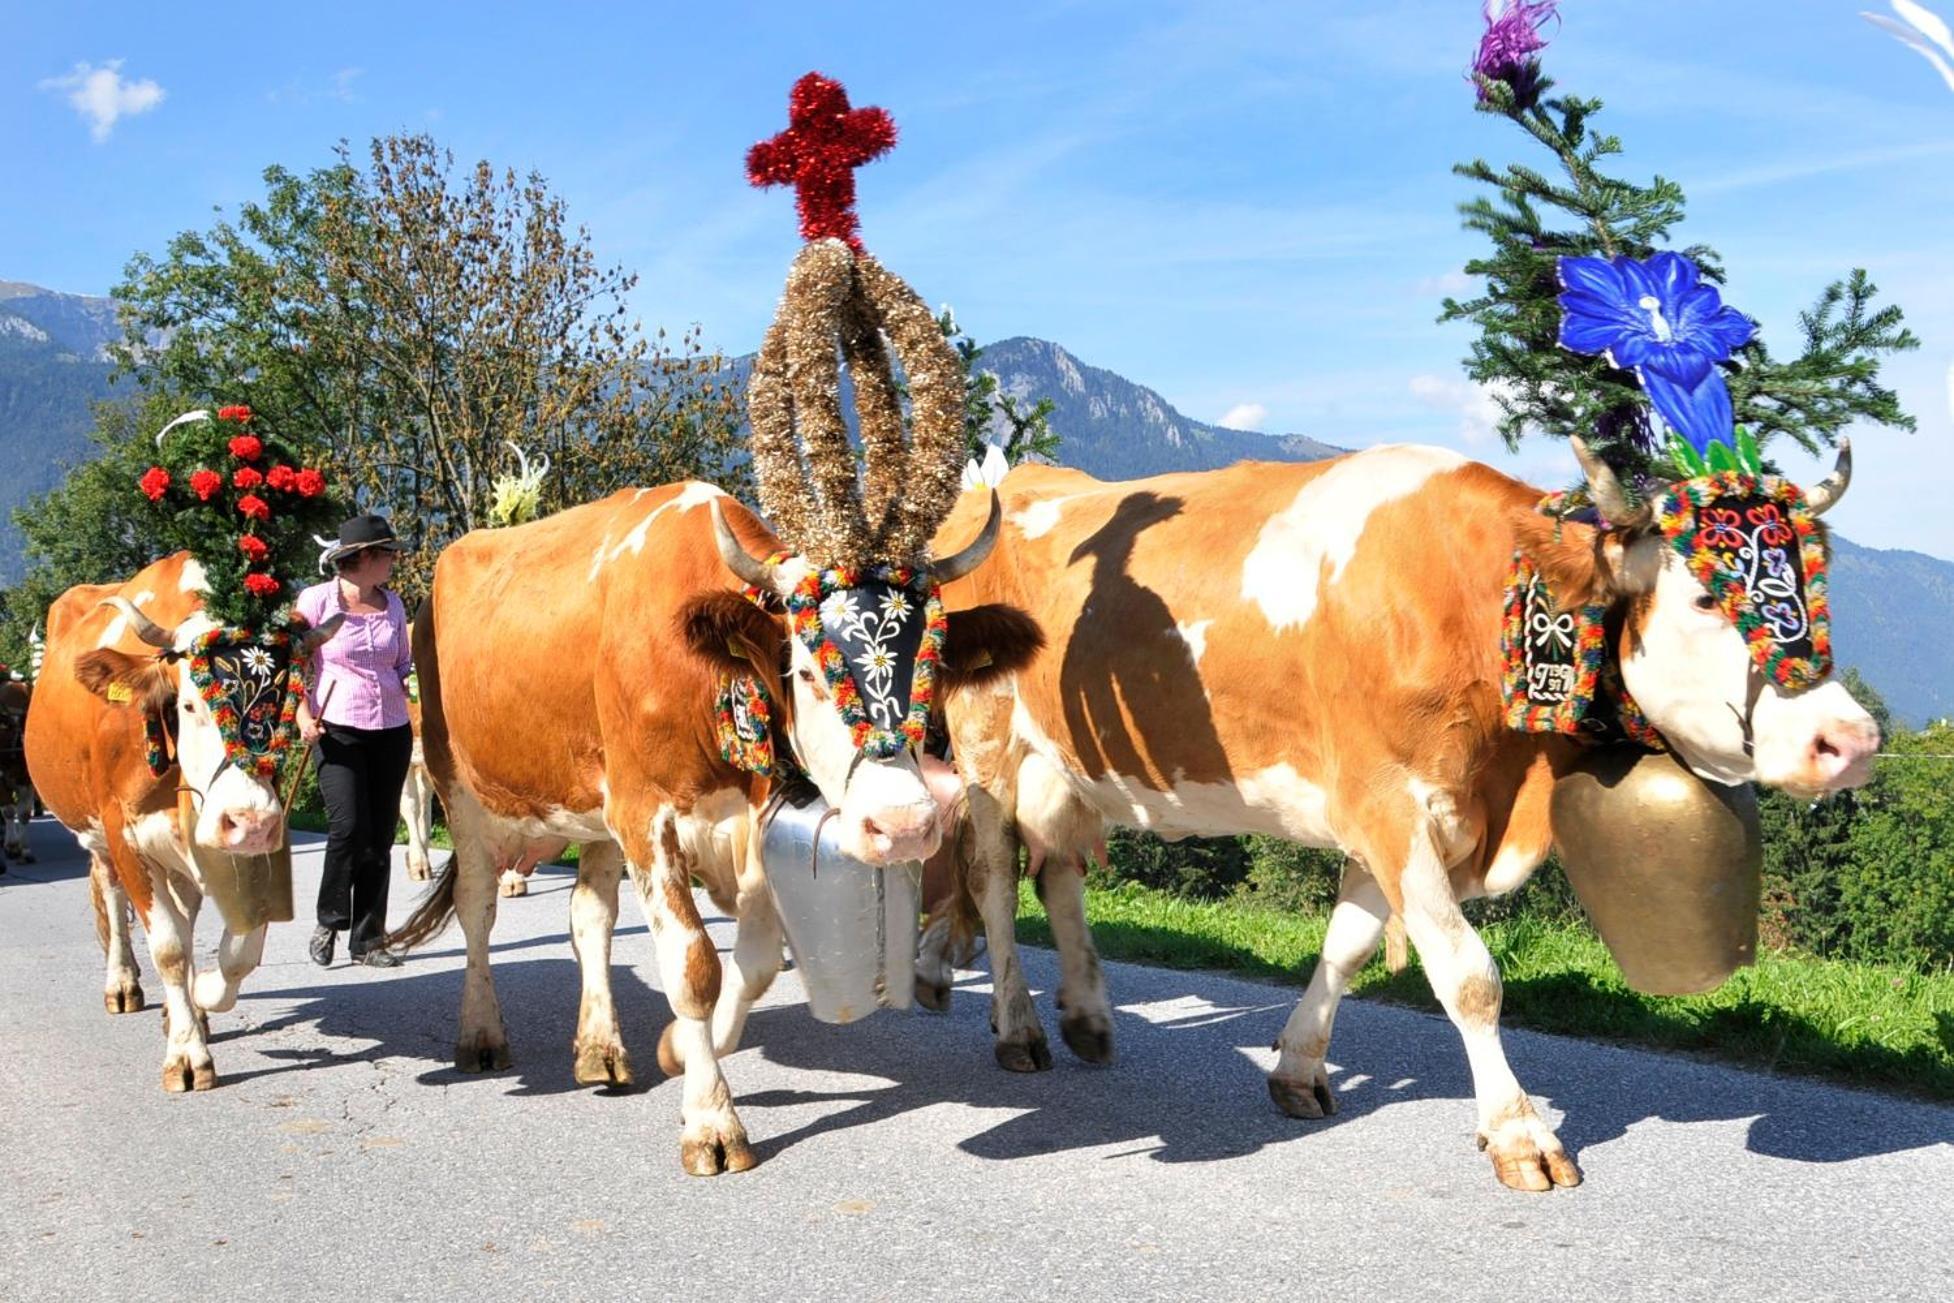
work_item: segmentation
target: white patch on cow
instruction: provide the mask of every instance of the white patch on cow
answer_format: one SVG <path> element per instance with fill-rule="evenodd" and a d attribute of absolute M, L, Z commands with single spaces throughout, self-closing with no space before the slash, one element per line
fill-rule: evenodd
<path fill-rule="evenodd" d="M 712 485 L 698 482 L 692 482 L 685 485 L 679 494 L 650 511 L 623 540 L 611 548 L 604 558 L 605 562 L 615 561 L 627 550 L 635 554 L 642 552 L 651 525 L 660 515 L 671 509 L 688 510 L 708 503 L 717 498 L 726 496 L 723 491 Z"/>
<path fill-rule="evenodd" d="M 1408 783 L 1409 792 L 1417 808 L 1425 813 L 1441 857 L 1448 866 L 1457 863 L 1472 851 L 1476 844 L 1479 830 L 1475 822 L 1464 816 L 1454 792 L 1413 776 Z"/>
<path fill-rule="evenodd" d="M 195 863 L 186 853 L 177 822 L 175 808 L 164 811 L 154 811 L 140 815 L 134 822 L 125 825 L 125 841 L 143 862 L 183 873 L 198 881 Z"/>
<path fill-rule="evenodd" d="M 1197 667 L 1205 652 L 1207 632 L 1214 622 L 1213 618 L 1189 622 L 1177 622 L 1177 631 L 1186 644 L 1193 662 Z"/>
<path fill-rule="evenodd" d="M 1483 878 L 1483 890 L 1487 896 L 1500 896 L 1516 889 L 1526 881 L 1545 858 L 1544 853 L 1532 853 L 1510 845 L 1498 852 Z"/>
<path fill-rule="evenodd" d="M 1258 605 L 1275 631 L 1306 625 L 1319 603 L 1319 583 L 1335 583 L 1352 557 L 1373 511 L 1415 493 L 1434 477 L 1464 465 L 1468 459 L 1454 450 L 1419 446 L 1382 446 L 1345 458 L 1306 484 L 1288 507 L 1266 520 L 1243 567 L 1242 596 Z"/>
<path fill-rule="evenodd" d="M 586 578 L 588 583 L 595 581 L 604 564 L 611 537 L 610 533 L 606 531 L 594 551 Z"/>
<path fill-rule="evenodd" d="M 207 577 L 203 567 L 194 558 L 186 559 L 179 581 L 179 592 L 208 592 Z"/>
<path fill-rule="evenodd" d="M 1034 502 L 1022 510 L 1008 514 L 1008 519 L 1026 539 L 1035 539 L 1043 536 L 1056 526 L 1060 518 L 1062 503 L 1071 500 L 1067 496 Z"/>
<path fill-rule="evenodd" d="M 1335 847 L 1338 843 L 1330 823 L 1327 792 L 1285 762 L 1222 783 L 1176 782 L 1167 790 L 1158 790 L 1141 779 L 1115 773 L 1088 780 L 1067 765 L 1054 742 L 1037 726 L 1020 700 L 1013 708 L 1013 732 L 1028 747 L 1064 774 L 1074 793 L 1109 821 L 1174 837 L 1261 833 L 1319 847 Z"/>

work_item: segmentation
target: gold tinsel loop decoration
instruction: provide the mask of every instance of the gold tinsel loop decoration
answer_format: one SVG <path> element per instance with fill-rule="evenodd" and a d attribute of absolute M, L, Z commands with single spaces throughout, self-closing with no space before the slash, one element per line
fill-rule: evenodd
<path fill-rule="evenodd" d="M 809 243 L 793 264 L 775 323 L 768 331 L 749 383 L 748 404 L 760 504 L 785 544 L 821 567 L 925 564 L 930 539 L 956 499 L 963 456 L 963 370 L 930 311 L 911 288 L 865 253 L 857 254 L 837 239 Z M 861 426 L 865 465 L 858 466 L 842 415 L 838 362 L 848 364 Z M 912 403 L 907 436 L 885 335 L 903 369 Z"/>

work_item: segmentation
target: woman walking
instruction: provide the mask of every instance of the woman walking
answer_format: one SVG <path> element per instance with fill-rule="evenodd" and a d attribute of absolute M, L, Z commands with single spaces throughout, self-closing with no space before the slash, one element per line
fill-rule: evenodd
<path fill-rule="evenodd" d="M 320 565 L 333 567 L 334 578 L 306 589 L 298 598 L 297 612 L 315 626 L 342 612 L 346 618 L 336 635 L 315 654 L 307 696 L 298 713 L 301 737 L 320 750 L 319 785 L 328 818 L 328 838 L 310 955 L 321 966 L 331 965 L 338 932 L 349 931 L 348 954 L 353 963 L 392 968 L 402 960 L 384 947 L 393 837 L 412 744 L 405 684 L 413 664 L 404 604 L 387 586 L 398 550 L 397 539 L 384 516 L 364 515 L 346 521 Z"/>

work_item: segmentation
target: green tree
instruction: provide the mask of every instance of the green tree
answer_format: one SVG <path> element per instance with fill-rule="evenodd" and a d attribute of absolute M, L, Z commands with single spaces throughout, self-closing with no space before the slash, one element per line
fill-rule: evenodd
<path fill-rule="evenodd" d="M 330 449 L 331 466 L 359 505 L 391 513 L 409 549 L 402 579 L 411 591 L 448 540 L 487 521 L 497 480 L 517 465 L 517 449 L 553 462 L 542 505 L 551 510 L 623 487 L 697 476 L 741 490 L 746 470 L 738 455 L 739 398 L 720 359 L 701 348 L 696 329 L 675 343 L 641 331 L 625 305 L 636 276 L 598 265 L 584 229 L 571 227 L 565 207 L 536 172 L 523 177 L 483 162 L 457 172 L 452 156 L 425 135 L 376 138 L 363 165 L 342 144 L 336 164 L 303 176 L 275 167 L 265 172 L 266 196 L 206 231 L 177 235 L 160 259 L 138 254 L 115 292 L 126 308 L 124 364 L 150 383 L 206 401 L 248 403 L 289 441 Z"/>
<path fill-rule="evenodd" d="M 1508 81 L 1480 75 L 1480 110 L 1510 122 L 1553 157 L 1552 173 L 1518 161 L 1499 169 L 1480 158 L 1457 166 L 1454 172 L 1492 189 L 1460 206 L 1465 227 L 1487 236 L 1491 248 L 1464 268 L 1484 280 L 1484 292 L 1465 301 L 1445 300 L 1440 321 L 1468 321 L 1479 328 L 1465 363 L 1468 375 L 1486 387 L 1501 413 L 1498 429 L 1510 448 L 1530 431 L 1557 437 L 1580 432 L 1623 471 L 1653 471 L 1649 402 L 1632 374 L 1557 347 L 1560 318 L 1557 260 L 1561 255 L 1646 258 L 1668 242 L 1686 201 L 1680 185 L 1659 175 L 1646 184 L 1602 173 L 1600 164 L 1621 152 L 1620 139 L 1591 129 L 1602 101 L 1575 96 L 1545 97 L 1552 84 L 1531 64 Z M 1916 423 L 1879 379 L 1881 357 L 1918 346 L 1896 306 L 1876 306 L 1876 290 L 1861 269 L 1826 288 L 1801 319 L 1802 351 L 1788 360 L 1773 358 L 1760 335 L 1724 366 L 1737 421 L 1763 444 L 1782 434 L 1812 452 L 1857 419 L 1912 430 Z M 1699 243 L 1681 250 L 1714 282 L 1724 277 L 1716 251 Z"/>
<path fill-rule="evenodd" d="M 154 388 L 138 399 L 101 401 L 94 406 L 93 455 L 73 467 L 58 487 L 15 510 L 14 521 L 23 535 L 26 575 L 0 597 L 0 660 L 16 666 L 28 665 L 29 632 L 44 623 L 47 607 L 68 588 L 78 583 L 97 583 L 129 577 L 165 551 L 156 514 L 136 487 L 139 479 L 154 461 L 153 434 L 187 406 L 178 396 Z"/>
<path fill-rule="evenodd" d="M 1009 466 L 1031 459 L 1053 463 L 1062 440 L 1049 426 L 1049 416 L 1055 408 L 1055 401 L 1044 396 L 1025 409 L 1014 396 L 1000 392 L 998 376 L 977 366 L 984 350 L 960 327 L 951 309 L 946 306 L 937 322 L 955 348 L 966 375 L 965 430 L 969 458 L 982 462 L 991 443 L 1000 447 Z"/>

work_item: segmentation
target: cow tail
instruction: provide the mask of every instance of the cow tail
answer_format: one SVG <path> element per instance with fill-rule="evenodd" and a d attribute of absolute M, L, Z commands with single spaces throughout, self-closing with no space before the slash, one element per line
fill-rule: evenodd
<path fill-rule="evenodd" d="M 446 928 L 455 914 L 455 890 L 458 877 L 458 856 L 451 852 L 434 884 L 410 917 L 386 938 L 386 947 L 397 950 L 414 949 L 432 939 Z"/>

